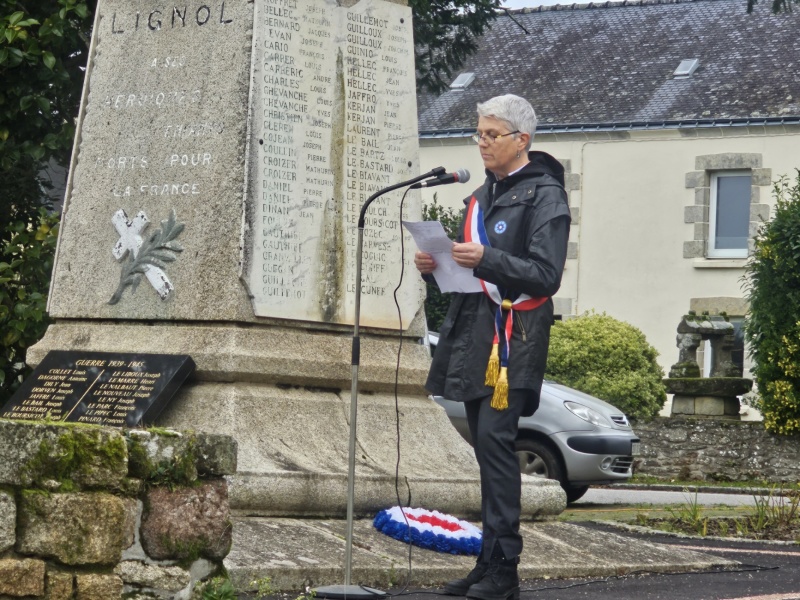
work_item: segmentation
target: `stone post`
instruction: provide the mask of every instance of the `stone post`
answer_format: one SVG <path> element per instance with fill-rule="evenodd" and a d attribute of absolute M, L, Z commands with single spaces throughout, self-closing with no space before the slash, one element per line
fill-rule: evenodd
<path fill-rule="evenodd" d="M 670 369 L 670 377 L 700 377 L 700 369 L 697 360 L 697 351 L 699 346 L 702 341 L 702 336 L 695 333 L 679 333 L 676 338 L 679 351 L 679 361 Z"/>
<path fill-rule="evenodd" d="M 735 377 L 742 375 L 732 361 L 732 352 L 734 345 L 734 336 L 731 332 L 727 334 L 710 338 L 710 343 L 712 355 L 712 364 L 709 377 Z"/>

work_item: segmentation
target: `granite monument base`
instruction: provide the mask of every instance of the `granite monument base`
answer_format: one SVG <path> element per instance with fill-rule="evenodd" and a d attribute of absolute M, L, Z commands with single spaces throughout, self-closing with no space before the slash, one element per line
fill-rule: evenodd
<path fill-rule="evenodd" d="M 685 396 L 676 394 L 673 399 L 672 404 L 671 415 L 685 415 L 699 417 L 712 417 L 719 418 L 740 419 L 740 402 L 737 396 L 727 397 L 705 396 Z"/>
<path fill-rule="evenodd" d="M 182 353 L 191 356 L 197 365 L 193 382 L 183 387 L 157 421 L 157 425 L 230 435 L 238 441 L 238 472 L 230 481 L 231 506 L 244 514 L 269 516 L 342 517 L 346 512 L 351 366 L 349 333 L 295 328 L 243 326 L 224 324 L 131 324 L 72 320 L 53 323 L 44 338 L 28 352 L 29 364 L 37 364 L 49 350 L 63 349 L 126 352 Z M 404 339 L 399 375 L 397 411 L 394 396 L 397 337 L 365 334 L 361 341 L 355 493 L 355 515 L 368 516 L 399 501 L 469 519 L 480 515 L 480 490 L 478 470 L 471 447 L 457 434 L 442 409 L 428 398 L 422 388 L 430 361 L 426 347 Z M 565 495 L 556 481 L 524 477 L 522 501 L 524 518 L 558 515 L 565 508 Z M 397 414 L 399 414 L 400 464 L 397 468 Z"/>
<path fill-rule="evenodd" d="M 671 411 L 672 415 L 687 415 L 697 417 L 714 417 L 734 419 L 740 419 L 740 402 L 738 396 L 748 393 L 752 387 L 752 380 L 740 377 L 671 377 L 663 380 L 668 393 L 674 394 Z"/>

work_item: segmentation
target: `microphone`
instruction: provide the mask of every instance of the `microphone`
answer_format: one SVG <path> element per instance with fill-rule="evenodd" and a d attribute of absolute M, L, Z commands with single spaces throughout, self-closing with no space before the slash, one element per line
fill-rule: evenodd
<path fill-rule="evenodd" d="M 456 183 L 466 183 L 470 178 L 470 174 L 468 170 L 464 169 L 457 169 L 456 172 L 443 174 L 436 177 L 436 178 L 424 181 L 411 185 L 409 189 L 416 189 L 433 187 L 435 186 Z"/>

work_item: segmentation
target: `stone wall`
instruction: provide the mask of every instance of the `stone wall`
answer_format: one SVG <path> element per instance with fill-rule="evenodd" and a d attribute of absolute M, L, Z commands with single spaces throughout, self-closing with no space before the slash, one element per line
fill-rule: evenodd
<path fill-rule="evenodd" d="M 649 423 L 635 423 L 634 430 L 641 439 L 642 453 L 635 466 L 635 473 L 667 479 L 689 479 L 719 481 L 763 480 L 767 482 L 800 482 L 800 435 L 788 436 L 775 435 L 766 431 L 762 422 L 746 422 L 730 420 L 698 419 L 673 417 L 657 419 Z"/>
<path fill-rule="evenodd" d="M 123 597 L 190 599 L 195 583 L 218 572 L 231 546 L 231 527 L 226 476 L 236 472 L 236 443 L 231 437 L 166 431 L 124 430 L 98 427 L 0 420 L 0 600 L 15 598 L 51 600 L 115 600 Z"/>

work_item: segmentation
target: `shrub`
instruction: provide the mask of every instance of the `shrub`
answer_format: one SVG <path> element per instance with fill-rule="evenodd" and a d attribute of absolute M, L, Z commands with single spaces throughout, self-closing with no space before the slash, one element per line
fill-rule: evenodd
<path fill-rule="evenodd" d="M 773 193 L 776 200 L 774 219 L 762 226 L 755 237 L 755 248 L 745 276 L 746 295 L 750 305 L 744 333 L 750 345 L 750 352 L 755 364 L 752 371 L 760 393 L 759 407 L 762 412 L 766 429 L 779 434 L 790 434 L 800 431 L 800 169 L 793 185 L 785 175 L 775 183 Z"/>
<path fill-rule="evenodd" d="M 24 363 L 26 349 L 40 339 L 46 330 L 49 320 L 46 310 L 46 303 L 58 230 L 58 215 L 51 215 L 43 207 L 33 221 L 18 220 L 13 222 L 2 233 L 8 234 L 8 241 L 0 242 L 0 320 L 0 406 L 8 400 L 30 370 Z"/>
<path fill-rule="evenodd" d="M 589 314 L 578 318 L 556 322 L 551 331 L 547 369 L 547 378 L 600 398 L 616 406 L 631 418 L 648 419 L 654 417 L 662 407 L 666 399 L 665 387 L 662 381 L 663 372 L 656 360 L 659 353 L 646 341 L 644 334 L 636 327 L 603 314 Z"/>
<path fill-rule="evenodd" d="M 425 309 L 427 324 L 430 331 L 437 332 L 442 324 L 451 300 L 451 293 L 441 293 L 435 283 L 426 283 L 426 292 Z M 439 205 L 437 201 L 437 196 L 435 193 L 432 203 L 423 206 L 423 220 L 431 221 L 437 220 L 441 222 L 445 231 L 450 238 L 454 240 L 457 236 L 461 219 L 461 215 L 459 211 Z"/>

